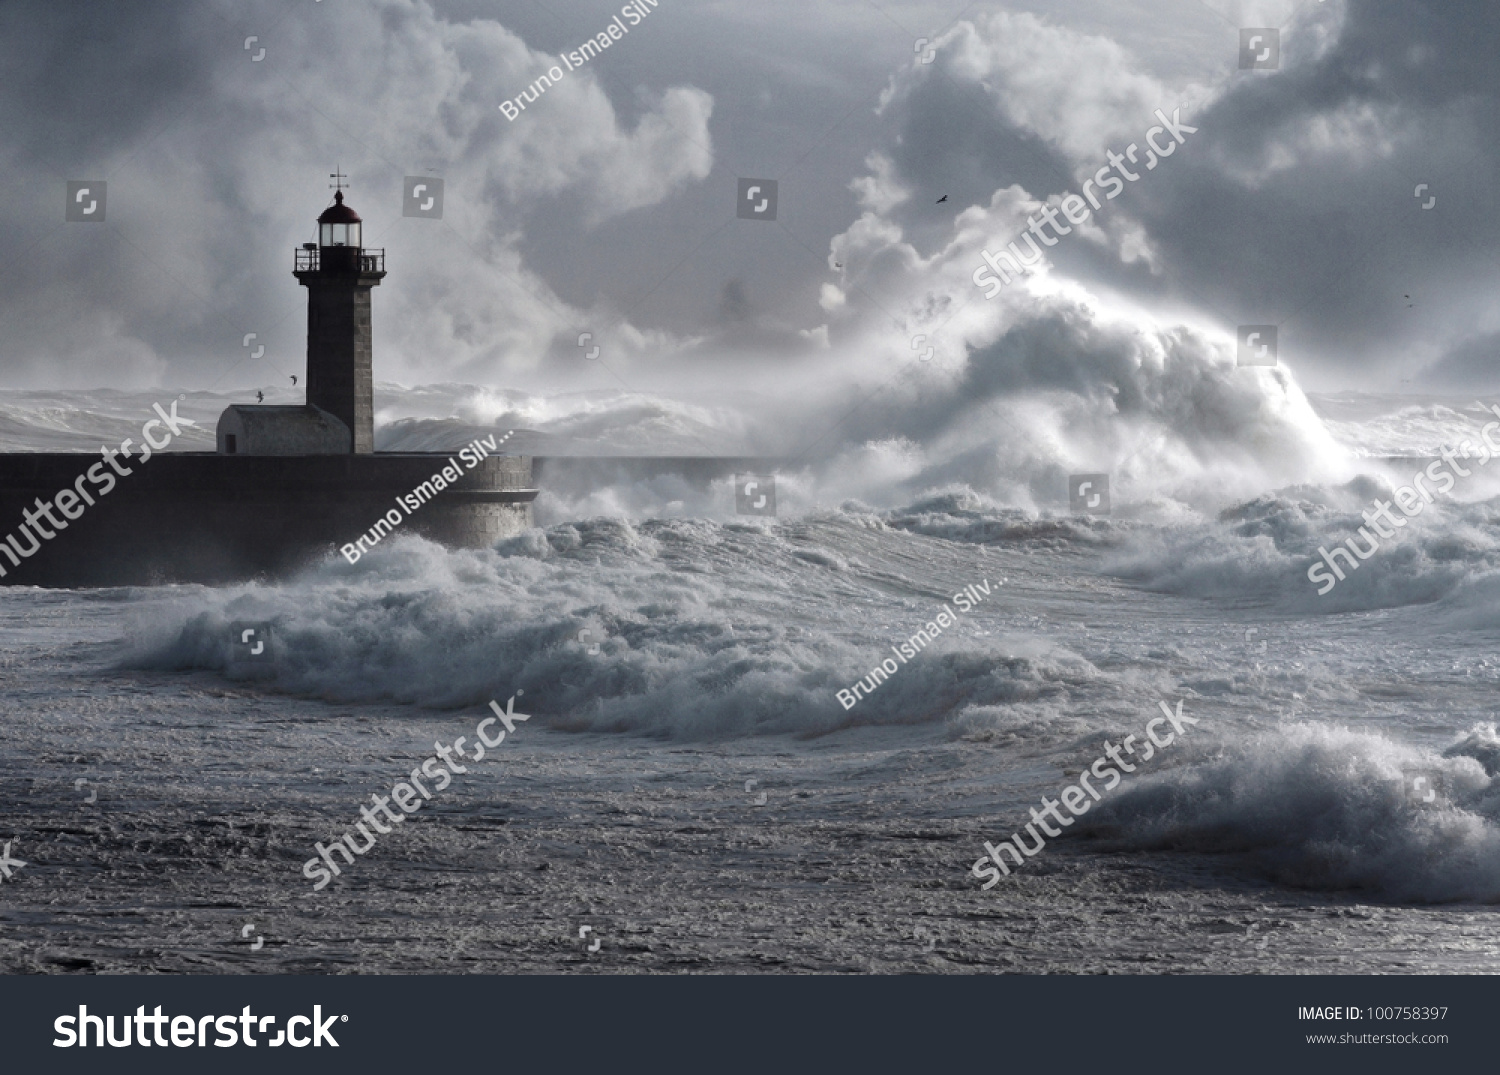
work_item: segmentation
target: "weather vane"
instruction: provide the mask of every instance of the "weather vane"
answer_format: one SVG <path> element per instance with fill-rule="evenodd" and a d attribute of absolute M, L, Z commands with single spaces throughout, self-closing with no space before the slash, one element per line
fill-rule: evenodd
<path fill-rule="evenodd" d="M 348 177 L 340 171 L 340 167 L 336 165 L 336 172 L 331 174 L 330 177 L 335 179 L 335 184 L 330 185 L 337 190 L 341 190 L 349 185 L 345 181 Z"/>

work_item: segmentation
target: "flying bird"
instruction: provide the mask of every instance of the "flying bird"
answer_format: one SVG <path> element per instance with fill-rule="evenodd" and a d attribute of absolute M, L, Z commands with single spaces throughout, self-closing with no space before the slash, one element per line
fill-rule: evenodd
<path fill-rule="evenodd" d="M 938 199 L 936 204 L 940 204 L 948 200 L 948 195 L 944 194 L 940 199 Z"/>
<path fill-rule="evenodd" d="M 295 387 L 297 383 L 297 375 L 290 375 L 290 377 L 293 387 Z"/>
<path fill-rule="evenodd" d="M 262 391 L 257 391 L 257 402 L 263 402 L 264 398 L 264 395 Z"/>

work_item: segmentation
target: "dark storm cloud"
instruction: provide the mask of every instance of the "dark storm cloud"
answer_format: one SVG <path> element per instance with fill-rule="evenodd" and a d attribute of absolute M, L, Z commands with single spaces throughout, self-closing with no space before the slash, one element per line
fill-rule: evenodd
<path fill-rule="evenodd" d="M 211 82 L 210 68 L 229 37 L 211 43 L 209 29 L 230 30 L 229 24 L 202 20 L 203 5 L 167 0 L 148 6 L 61 1 L 53 3 L 15 2 L 0 5 L 0 52 L 7 75 L 8 92 L 0 93 L 0 120 L 6 132 L 7 154 L 28 155 L 69 174 L 99 158 L 134 148 Z M 12 157 L 10 168 L 22 163 Z"/>
<path fill-rule="evenodd" d="M 1283 70 L 1269 77 L 1253 71 L 1238 75 L 1229 92 L 1198 119 L 1207 152 L 1189 154 L 1144 192 L 1151 231 L 1173 263 L 1172 277 L 1191 282 L 1215 307 L 1241 322 L 1279 322 L 1313 365 L 1345 374 L 1387 362 L 1409 371 L 1430 340 L 1469 335 L 1467 324 L 1495 311 L 1491 297 L 1500 232 L 1493 215 L 1500 66 L 1489 43 L 1500 30 L 1500 8 L 1477 1 L 1419 4 L 1375 1 L 1348 5 L 1336 35 L 1319 51 L 1320 27 L 1340 21 L 1333 11 L 1312 12 L 1308 22 L 1292 25 L 1284 40 Z M 1411 308 L 1401 296 L 1418 291 L 1429 301 Z M 1438 200 L 1430 211 L 1421 208 L 1435 192 Z"/>
<path fill-rule="evenodd" d="M 135 286 L 148 275 L 141 257 L 115 235 L 106 236 L 90 224 L 82 234 L 61 224 L 66 179 L 118 180 L 117 168 L 145 151 L 208 87 L 213 54 L 192 4 L 163 2 L 144 12 L 127 6 L 65 3 L 13 3 L 0 7 L 0 63 L 8 73 L 0 97 L 0 123 L 6 132 L 3 153 L 6 196 L 0 206 L 0 226 L 5 254 L 0 309 L 6 328 L 0 343 L 0 358 L 8 382 L 46 377 L 49 366 L 55 383 L 74 383 L 68 367 L 113 365 L 124 381 L 154 379 L 163 368 L 155 353 L 136 338 L 134 328 L 163 312 L 150 289 Z M 169 317 L 156 321 L 160 342 L 183 338 L 184 325 Z M 117 200 L 110 207 L 118 218 L 123 210 Z"/>
<path fill-rule="evenodd" d="M 1143 227 L 1144 257 L 1123 264 L 1117 250 L 1073 238 L 1048 253 L 1060 272 L 1132 293 L 1141 300 L 1193 307 L 1228 330 L 1245 323 L 1281 323 L 1283 352 L 1308 383 L 1328 386 L 1375 367 L 1403 377 L 1494 326 L 1499 311 L 1492 295 L 1500 259 L 1500 225 L 1495 214 L 1500 68 L 1490 44 L 1500 29 L 1500 8 L 1484 3 L 1377 3 L 1303 5 L 1282 30 L 1282 65 L 1279 71 L 1238 71 L 1238 35 L 1226 25 L 1216 83 L 1155 83 L 1143 58 L 1044 19 L 1007 15 L 950 38 L 930 71 L 898 77 L 885 110 L 893 125 L 883 153 L 894 163 L 892 180 L 913 195 L 889 215 L 913 243 L 929 249 L 946 238 L 928 193 L 954 192 L 953 206 L 987 205 L 992 191 L 1014 182 L 1038 198 L 1066 194 L 1131 141 L 1143 146 L 1154 108 L 1180 109 L 1197 130 L 1189 145 L 1133 185 L 1093 221 L 1117 239 L 1132 221 Z M 994 249 L 1015 235 L 990 236 Z"/>
<path fill-rule="evenodd" d="M 1281 71 L 1236 71 L 1237 31 L 1202 5 L 1041 5 L 1038 15 L 974 8 L 976 31 L 951 31 L 929 66 L 914 63 L 911 34 L 935 36 L 953 14 L 914 5 L 835 4 L 822 11 L 774 2 L 754 11 L 663 3 L 650 29 L 593 71 L 572 74 L 515 124 L 494 112 L 612 10 L 384 0 L 358 6 L 159 2 L 145 7 L 17 0 L 0 7 L 0 121 L 5 122 L 0 371 L 9 383 L 271 383 L 300 368 L 302 300 L 286 261 L 328 196 L 325 174 L 341 162 L 394 272 L 377 300 L 380 375 L 409 380 L 508 380 L 576 358 L 578 333 L 591 330 L 623 360 L 815 355 L 924 301 L 913 258 L 969 257 L 960 214 L 1013 183 L 1038 198 L 1067 192 L 1150 126 L 1152 109 L 1182 107 L 1194 141 L 1095 219 L 1101 232 L 1050 252 L 1058 273 L 1168 310 L 1196 309 L 1214 323 L 1283 322 L 1282 344 L 1305 382 L 1328 384 L 1385 367 L 1394 379 L 1438 362 L 1450 379 L 1480 363 L 1473 350 L 1500 326 L 1490 293 L 1496 273 L 1496 10 L 1478 2 L 1302 4 L 1285 28 Z M 737 174 L 783 176 L 780 223 L 723 228 Z M 443 174 L 451 210 L 441 226 L 397 216 L 402 174 Z M 110 179 L 108 226 L 61 225 L 62 183 L 68 178 Z M 271 351 L 262 368 L 246 366 L 240 336 L 254 330 Z M 856 180 L 872 146 L 887 169 L 884 179 Z M 871 240 L 886 221 L 910 249 Z M 1424 212 L 1412 189 L 1425 181 L 1437 202 Z M 268 53 L 258 64 L 242 44 L 251 34 Z M 851 229 L 862 204 L 873 222 Z"/>

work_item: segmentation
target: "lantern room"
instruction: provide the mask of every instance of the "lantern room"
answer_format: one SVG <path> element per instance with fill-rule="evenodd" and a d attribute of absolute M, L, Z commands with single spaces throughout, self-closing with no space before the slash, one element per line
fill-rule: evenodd
<path fill-rule="evenodd" d="M 335 193 L 335 204 L 323 212 L 318 219 L 319 229 L 319 246 L 323 248 L 338 247 L 361 248 L 361 218 L 354 210 L 343 204 L 342 190 Z"/>

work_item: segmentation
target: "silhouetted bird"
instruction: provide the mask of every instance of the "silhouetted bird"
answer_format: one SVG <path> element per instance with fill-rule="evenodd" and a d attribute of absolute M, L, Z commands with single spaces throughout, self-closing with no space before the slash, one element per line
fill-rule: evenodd
<path fill-rule="evenodd" d="M 939 199 L 936 204 L 940 204 L 948 200 L 948 196 L 945 194 Z"/>
<path fill-rule="evenodd" d="M 295 387 L 297 383 L 297 375 L 290 375 L 290 377 L 293 387 Z"/>
<path fill-rule="evenodd" d="M 263 392 L 259 391 L 257 393 L 257 402 L 263 402 L 264 398 Z"/>

